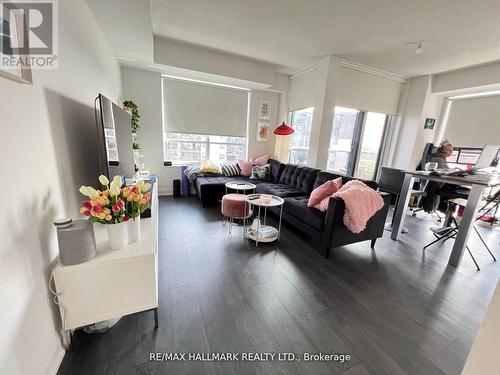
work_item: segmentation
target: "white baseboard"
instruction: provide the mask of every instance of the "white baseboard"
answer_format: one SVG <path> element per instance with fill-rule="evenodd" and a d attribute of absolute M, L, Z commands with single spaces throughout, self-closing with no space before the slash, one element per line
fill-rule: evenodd
<path fill-rule="evenodd" d="M 61 344 L 59 337 L 57 335 L 52 337 L 52 341 L 49 345 L 45 355 L 39 367 L 39 375 L 56 375 L 66 352 L 65 351 Z"/>

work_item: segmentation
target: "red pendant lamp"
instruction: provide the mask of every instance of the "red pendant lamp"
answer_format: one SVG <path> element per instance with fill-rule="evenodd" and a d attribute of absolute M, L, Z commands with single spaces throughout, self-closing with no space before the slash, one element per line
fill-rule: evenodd
<path fill-rule="evenodd" d="M 283 121 L 282 125 L 281 125 L 274 130 L 274 134 L 277 135 L 292 135 L 290 134 L 294 133 L 294 129 L 287 125 Z"/>

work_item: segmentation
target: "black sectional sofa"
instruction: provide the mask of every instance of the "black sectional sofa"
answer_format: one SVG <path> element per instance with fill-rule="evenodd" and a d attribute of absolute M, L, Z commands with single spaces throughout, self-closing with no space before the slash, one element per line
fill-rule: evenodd
<path fill-rule="evenodd" d="M 345 206 L 342 199 L 330 198 L 327 212 L 322 212 L 314 208 L 307 207 L 308 198 L 313 189 L 328 181 L 342 176 L 343 184 L 353 178 L 306 167 L 290 164 L 284 164 L 271 158 L 270 163 L 270 175 L 268 180 L 257 180 L 242 176 L 232 177 L 197 177 L 194 183 L 197 195 L 201 200 L 204 207 L 208 204 L 217 203 L 225 193 L 225 182 L 250 182 L 256 185 L 256 192 L 281 196 L 285 202 L 283 206 L 283 220 L 308 236 L 316 243 L 318 252 L 328 257 L 332 248 L 370 239 L 372 248 L 377 238 L 382 237 L 386 218 L 390 203 L 390 194 L 380 192 L 384 200 L 384 207 L 375 214 L 368 222 L 365 230 L 357 234 L 350 232 L 343 223 L 343 218 Z M 373 181 L 361 180 L 373 189 L 378 189 L 377 183 Z M 279 207 L 271 207 L 270 211 L 279 214 Z"/>

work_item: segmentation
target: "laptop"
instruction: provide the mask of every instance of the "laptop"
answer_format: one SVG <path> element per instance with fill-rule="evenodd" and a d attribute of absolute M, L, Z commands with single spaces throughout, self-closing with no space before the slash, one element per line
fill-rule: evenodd
<path fill-rule="evenodd" d="M 500 146 L 496 145 L 485 145 L 482 152 L 473 168 L 475 170 L 482 169 L 490 167 L 494 160 L 496 159 Z"/>
<path fill-rule="evenodd" d="M 450 176 L 464 176 L 468 174 L 472 174 L 476 171 L 482 169 L 490 167 L 496 158 L 500 148 L 500 146 L 496 145 L 485 145 L 476 163 L 472 169 L 455 171 L 446 173 L 445 175 Z"/>

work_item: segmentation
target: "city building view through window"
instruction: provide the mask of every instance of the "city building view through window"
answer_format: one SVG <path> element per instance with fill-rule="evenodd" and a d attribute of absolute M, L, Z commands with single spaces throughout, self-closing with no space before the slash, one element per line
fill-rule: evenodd
<path fill-rule="evenodd" d="M 368 179 L 374 179 L 377 166 L 378 157 L 382 144 L 382 140 L 386 123 L 387 115 L 378 113 L 367 112 L 365 116 L 365 122 L 363 128 L 363 132 L 360 144 L 359 157 L 358 155 L 356 169 L 354 175 L 359 178 Z"/>
<path fill-rule="evenodd" d="M 355 132 L 358 116 L 360 112 L 352 109 L 337 107 L 334 114 L 327 165 L 327 169 L 329 170 L 338 172 L 342 174 L 348 174 Z"/>
<path fill-rule="evenodd" d="M 353 175 L 359 178 L 374 179 L 376 170 L 378 157 L 381 149 L 384 131 L 386 124 L 387 115 L 379 113 L 369 112 L 362 112 L 358 110 L 346 108 L 336 107 L 334 112 L 332 130 L 327 165 L 327 169 L 333 171 L 348 175 Z"/>
<path fill-rule="evenodd" d="M 314 107 L 294 111 L 289 113 L 289 125 L 295 130 L 292 136 L 290 146 L 289 162 L 295 164 L 307 164 L 311 130 Z"/>
<path fill-rule="evenodd" d="M 202 160 L 207 159 L 217 163 L 230 162 L 236 162 L 240 159 L 245 159 L 246 141 L 245 137 L 220 136 L 214 135 L 188 134 L 184 133 L 165 132 L 164 137 L 164 150 L 165 160 L 170 161 L 174 164 L 186 164 L 198 162 Z"/>

